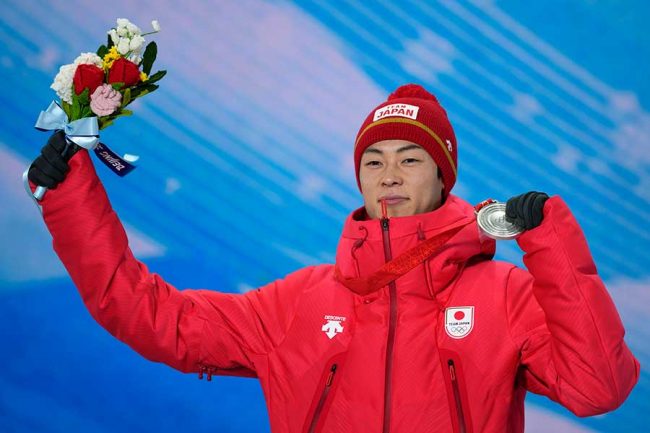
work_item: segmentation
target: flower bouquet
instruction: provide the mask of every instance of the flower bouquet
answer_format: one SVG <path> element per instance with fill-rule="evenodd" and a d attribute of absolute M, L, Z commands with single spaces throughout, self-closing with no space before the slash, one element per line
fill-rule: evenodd
<path fill-rule="evenodd" d="M 159 87 L 156 83 L 166 75 L 164 70 L 151 73 L 157 54 L 157 44 L 152 41 L 145 45 L 145 36 L 160 32 L 158 21 L 152 21 L 152 32 L 144 33 L 127 19 L 119 18 L 116 27 L 108 31 L 107 44 L 99 47 L 95 53 L 81 53 L 72 64 L 61 66 L 51 86 L 60 98 L 60 102 L 53 102 L 46 111 L 42 111 L 35 126 L 41 130 L 53 131 L 64 130 L 67 144 L 61 155 L 68 158 L 81 148 L 93 150 L 107 166 L 117 174 L 123 176 L 134 168 L 131 164 L 137 157 L 127 155 L 122 158 L 113 153 L 106 145 L 99 143 L 99 130 L 111 125 L 117 118 L 132 115 L 132 111 L 126 108 L 135 100 L 153 92 Z M 38 200 L 42 199 L 46 189 L 39 186 L 33 196 Z M 27 170 L 23 176 L 26 181 Z"/>

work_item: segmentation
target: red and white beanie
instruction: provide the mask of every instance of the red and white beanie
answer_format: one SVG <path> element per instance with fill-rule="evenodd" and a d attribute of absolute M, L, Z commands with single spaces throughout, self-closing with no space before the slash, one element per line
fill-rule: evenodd
<path fill-rule="evenodd" d="M 398 139 L 410 141 L 421 146 L 429 153 L 440 170 L 445 187 L 443 193 L 443 199 L 447 197 L 457 179 L 457 147 L 455 134 L 445 111 L 434 96 L 418 84 L 408 84 L 399 87 L 390 95 L 386 101 L 371 111 L 361 126 L 356 138 L 354 152 L 355 171 L 358 185 L 360 189 L 359 173 L 361 157 L 364 151 L 373 144 L 385 140 Z"/>

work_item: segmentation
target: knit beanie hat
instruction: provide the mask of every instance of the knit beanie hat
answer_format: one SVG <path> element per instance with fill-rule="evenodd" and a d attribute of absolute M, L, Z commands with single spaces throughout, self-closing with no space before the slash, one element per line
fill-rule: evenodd
<path fill-rule="evenodd" d="M 457 178 L 457 148 L 455 135 L 446 113 L 435 97 L 421 86 L 416 84 L 408 84 L 399 87 L 390 95 L 386 101 L 371 111 L 363 123 L 356 137 L 354 153 L 355 172 L 359 189 L 361 189 L 359 177 L 360 162 L 362 155 L 367 148 L 373 144 L 383 140 L 398 139 L 410 141 L 424 148 L 430 155 L 440 170 L 445 187 L 443 193 L 443 200 L 447 197 Z"/>

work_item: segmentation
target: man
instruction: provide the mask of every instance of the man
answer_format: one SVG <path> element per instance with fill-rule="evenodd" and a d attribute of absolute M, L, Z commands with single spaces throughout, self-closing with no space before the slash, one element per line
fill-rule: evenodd
<path fill-rule="evenodd" d="M 436 98 L 418 85 L 402 86 L 367 116 L 358 133 L 354 151 L 355 170 L 365 205 L 347 218 L 337 251 L 336 264 L 308 267 L 261 288 L 242 295 L 203 290 L 177 290 L 132 257 L 122 225 L 110 204 L 85 150 L 67 162 L 57 156 L 65 142 L 62 133 L 54 134 L 28 174 L 32 182 L 53 188 L 42 201 L 44 219 L 53 236 L 55 250 L 67 268 L 92 316 L 107 330 L 146 357 L 188 373 L 258 376 L 266 397 L 273 432 L 523 432 L 523 407 L 526 390 L 549 396 L 581 417 L 605 412 L 620 406 L 638 379 L 639 365 L 623 341 L 624 331 L 617 312 L 595 268 L 581 230 L 561 198 L 533 192 L 512 198 L 507 205 L 508 218 L 528 230 L 518 238 L 528 271 L 492 259 L 496 243 L 478 232 L 473 207 L 451 194 L 457 176 L 457 147 L 453 129 Z"/>

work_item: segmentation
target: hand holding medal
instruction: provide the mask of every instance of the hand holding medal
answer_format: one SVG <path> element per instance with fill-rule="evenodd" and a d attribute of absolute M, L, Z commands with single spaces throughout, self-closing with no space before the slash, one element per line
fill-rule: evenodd
<path fill-rule="evenodd" d="M 46 111 L 41 112 L 35 126 L 38 130 L 59 132 L 63 130 L 65 141 L 59 153 L 65 162 L 80 149 L 94 150 L 100 160 L 119 176 L 124 176 L 135 167 L 131 164 L 139 157 L 125 154 L 122 159 L 99 141 L 99 130 L 111 125 L 117 118 L 133 114 L 126 107 L 136 99 L 157 90 L 158 85 L 154 84 L 165 76 L 166 70 L 150 74 L 157 55 L 157 47 L 154 41 L 145 46 L 144 36 L 160 32 L 158 21 L 152 21 L 153 32 L 144 33 L 128 19 L 117 19 L 117 26 L 108 31 L 107 45 L 100 46 L 96 53 L 81 53 L 73 63 L 61 67 L 51 86 L 60 98 L 60 102 L 52 102 Z M 24 172 L 23 177 L 27 191 L 36 200 L 42 200 L 48 186 L 60 182 L 48 169 L 48 162 L 53 160 L 52 155 L 48 158 L 46 151 L 51 153 L 56 147 L 49 146 L 50 140 L 37 160 Z M 39 185 L 33 196 L 28 183 L 28 179 Z"/>
<path fill-rule="evenodd" d="M 475 208 L 477 223 L 481 232 L 490 237 L 497 240 L 509 240 L 517 238 L 523 232 L 534 228 L 541 224 L 543 217 L 543 208 L 546 201 L 549 198 L 547 194 L 540 192 L 529 192 L 511 198 L 505 203 L 490 199 L 484 201 L 478 204 Z"/>

